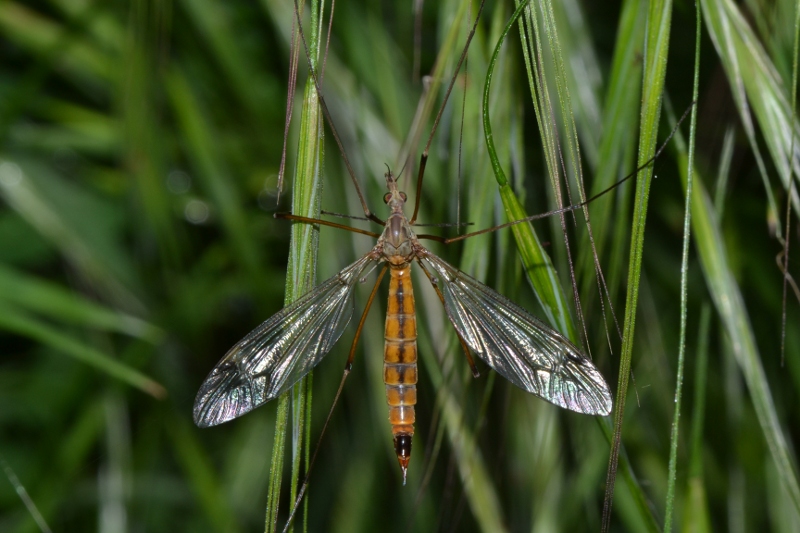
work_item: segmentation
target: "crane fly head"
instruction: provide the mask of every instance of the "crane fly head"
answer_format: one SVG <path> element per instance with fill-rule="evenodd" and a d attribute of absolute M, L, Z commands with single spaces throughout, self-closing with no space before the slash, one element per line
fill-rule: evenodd
<path fill-rule="evenodd" d="M 402 212 L 405 203 L 407 199 L 407 195 L 403 192 L 398 190 L 397 185 L 397 181 L 390 169 L 385 175 L 388 191 L 384 196 L 384 201 L 390 208 L 393 213 L 398 212 Z"/>
<path fill-rule="evenodd" d="M 395 266 L 400 266 L 408 264 L 414 256 L 414 249 L 412 240 L 416 238 L 403 212 L 403 208 L 407 198 L 405 193 L 398 190 L 397 181 L 390 170 L 385 174 L 388 191 L 384 196 L 384 202 L 389 206 L 391 213 L 387 219 L 385 228 L 380 240 L 384 260 Z"/>

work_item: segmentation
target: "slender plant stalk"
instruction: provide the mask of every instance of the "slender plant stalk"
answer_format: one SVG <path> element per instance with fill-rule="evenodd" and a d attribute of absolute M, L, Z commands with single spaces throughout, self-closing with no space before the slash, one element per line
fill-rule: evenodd
<path fill-rule="evenodd" d="M 680 328 L 678 362 L 676 376 L 675 407 L 671 433 L 669 467 L 664 530 L 667 533 L 672 531 L 675 491 L 677 472 L 677 455 L 682 394 L 684 365 L 686 349 L 686 339 L 688 295 L 688 267 L 689 245 L 691 238 L 691 198 L 692 192 L 697 110 L 698 105 L 694 105 L 691 113 L 689 147 L 687 166 L 687 177 L 685 191 L 684 237 L 682 247 L 681 280 Z M 700 41 L 702 22 L 699 4 L 695 2 L 696 16 L 695 67 L 694 72 L 693 101 L 697 102 L 698 97 L 699 77 Z"/>
<path fill-rule="evenodd" d="M 788 272 L 790 247 L 791 207 L 794 184 L 791 173 L 793 167 L 794 149 L 796 138 L 796 129 L 792 128 L 788 161 L 790 172 L 788 180 L 788 186 L 785 215 L 784 244 L 782 269 L 783 273 L 782 304 L 781 349 L 781 366 L 783 367 L 785 360 L 786 322 L 787 296 L 790 276 Z M 791 117 L 796 117 L 796 99 L 798 80 L 798 53 L 800 38 L 800 1 L 796 3 L 795 14 L 792 78 L 792 90 L 790 95 L 791 103 Z"/>
<path fill-rule="evenodd" d="M 292 402 L 292 465 L 290 505 L 294 504 L 302 471 L 301 458 L 308 464 L 308 447 L 310 432 L 311 386 L 312 375 L 310 373 L 279 398 L 271 467 L 265 532 L 270 533 L 276 531 L 283 464 L 284 443 L 287 431 L 290 397 Z M 318 219 L 320 215 L 324 145 L 323 138 L 324 124 L 314 81 L 310 79 L 305 86 L 297 162 L 293 184 L 292 214 Z M 315 280 L 318 230 L 307 224 L 293 224 L 292 229 L 285 301 L 287 305 L 297 299 L 313 287 Z M 310 32 L 306 32 L 309 49 L 308 53 L 316 69 L 321 31 L 321 4 L 316 0 L 311 1 Z M 305 505 L 309 502 L 306 494 Z M 307 527 L 307 519 L 303 527 Z"/>
<path fill-rule="evenodd" d="M 15 491 L 29 514 L 43 533 L 52 533 L 52 531 L 25 487 L 20 481 L 17 475 L 8 463 L 2 454 L 0 454 L 0 466 L 9 482 L 14 487 Z"/>

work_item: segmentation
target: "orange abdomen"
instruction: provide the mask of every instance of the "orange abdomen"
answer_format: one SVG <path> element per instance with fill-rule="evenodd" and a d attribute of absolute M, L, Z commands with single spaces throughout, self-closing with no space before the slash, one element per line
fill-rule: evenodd
<path fill-rule="evenodd" d="M 410 265 L 400 268 L 391 268 L 391 274 L 385 332 L 384 367 L 384 377 L 390 421 L 394 437 L 395 450 L 401 467 L 405 476 L 411 451 L 411 441 L 414 431 L 417 373 L 416 317 L 413 290 L 410 275 Z"/>

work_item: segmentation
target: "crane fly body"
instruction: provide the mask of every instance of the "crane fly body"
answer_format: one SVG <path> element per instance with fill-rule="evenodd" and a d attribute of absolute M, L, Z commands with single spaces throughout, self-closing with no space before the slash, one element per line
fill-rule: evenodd
<path fill-rule="evenodd" d="M 394 176 L 389 171 L 386 175 L 388 193 L 383 197 L 391 212 L 376 244 L 367 254 L 264 322 L 231 348 L 203 382 L 197 395 L 193 412 L 195 424 L 201 427 L 214 426 L 238 417 L 279 396 L 319 363 L 341 336 L 353 313 L 353 297 L 355 285 L 377 266 L 382 265 L 390 270 L 390 286 L 385 328 L 384 379 L 396 454 L 405 480 L 414 430 L 417 374 L 416 315 L 410 268 L 415 262 L 423 269 L 443 303 L 448 317 L 462 342 L 489 366 L 516 386 L 549 402 L 572 411 L 595 415 L 609 415 L 612 405 L 609 388 L 599 371 L 578 347 L 525 310 L 482 283 L 447 263 L 423 247 L 403 211 L 407 195 L 399 191 Z"/>

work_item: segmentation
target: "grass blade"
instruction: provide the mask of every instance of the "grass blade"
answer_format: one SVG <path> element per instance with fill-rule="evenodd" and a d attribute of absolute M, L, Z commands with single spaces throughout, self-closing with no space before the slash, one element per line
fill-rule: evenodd
<path fill-rule="evenodd" d="M 688 481 L 686 491 L 685 511 L 681 530 L 685 533 L 704 533 L 713 531 L 711 524 L 707 493 L 703 476 L 703 446 L 702 435 L 703 431 L 707 390 L 708 361 L 709 357 L 709 327 L 711 316 L 711 309 L 708 302 L 704 302 L 700 314 L 698 340 L 694 373 L 695 383 L 692 419 L 691 444 Z"/>
<path fill-rule="evenodd" d="M 222 531 L 238 532 L 237 522 L 230 506 L 226 504 L 224 496 L 210 460 L 197 439 L 193 430 L 182 417 L 165 420 L 166 426 L 165 430 L 173 445 L 178 461 L 188 477 L 192 480 L 191 487 L 196 497 L 201 503 L 200 508 L 208 517 L 215 530 Z"/>
<path fill-rule="evenodd" d="M 476 444 L 476 435 L 466 420 L 466 414 L 459 399 L 463 397 L 463 391 L 458 378 L 448 377 L 443 374 L 442 367 L 436 359 L 433 350 L 420 349 L 420 357 L 424 360 L 431 380 L 437 392 L 436 401 L 441 407 L 445 430 L 454 454 L 459 476 L 463 484 L 463 489 L 477 523 L 482 531 L 501 532 L 508 530 L 502 511 L 501 501 L 494 482 L 493 477 L 479 448 Z M 447 353 L 458 346 L 441 305 L 432 295 L 427 295 L 426 307 L 429 326 L 431 330 L 444 327 L 450 342 L 436 345 L 444 347 L 443 353 Z"/>
<path fill-rule="evenodd" d="M 292 389 L 279 398 L 274 445 L 271 466 L 266 525 L 266 532 L 275 531 L 283 465 L 282 449 L 288 422 L 288 401 L 292 399 L 293 422 L 291 496 L 289 502 L 293 507 L 301 477 L 301 459 L 306 469 L 308 465 L 310 442 L 311 372 Z M 297 161 L 293 183 L 292 214 L 319 219 L 321 206 L 322 178 L 321 170 L 324 162 L 324 123 L 314 79 L 309 79 L 306 84 L 300 121 L 300 134 Z M 292 303 L 315 285 L 319 231 L 308 224 L 293 224 L 288 267 L 285 304 Z M 321 20 L 324 3 L 313 0 L 311 4 L 310 31 L 305 31 L 305 41 L 309 48 L 307 52 L 312 62 L 317 76 L 323 74 L 316 70 L 321 34 Z M 308 495 L 303 502 L 307 513 Z M 307 51 L 301 50 L 301 59 Z M 303 527 L 308 528 L 307 518 Z M 298 41 L 298 45 L 303 46 L 303 41 Z"/>
<path fill-rule="evenodd" d="M 25 506 L 28 512 L 39 528 L 42 533 L 52 533 L 52 531 L 23 484 L 21 482 L 11 466 L 7 462 L 2 454 L 0 454 L 0 467 L 4 472 L 6 477 Z"/>
<path fill-rule="evenodd" d="M 611 511 L 621 440 L 622 425 L 631 366 L 639 282 L 642 263 L 645 227 L 652 170 L 648 168 L 637 174 L 634 210 L 632 221 L 631 240 L 624 324 L 618 387 L 614 413 L 614 437 L 609 463 L 603 517 L 603 531 L 609 531 L 611 519 Z M 638 167 L 650 160 L 655 152 L 666 68 L 671 24 L 672 1 L 653 1 L 649 7 L 643 73 L 642 104 L 640 128 Z"/>
<path fill-rule="evenodd" d="M 137 284 L 126 253 L 118 244 L 113 206 L 96 198 L 80 187 L 50 172 L 38 164 L 19 160 L 0 160 L 0 194 L 13 209 L 61 252 L 82 274 L 103 297 L 119 308 L 143 312 L 143 304 L 130 288 Z"/>
<path fill-rule="evenodd" d="M 0 310 L 0 328 L 28 337 L 51 348 L 71 356 L 80 361 L 96 368 L 121 381 L 141 390 L 146 393 L 156 398 L 164 398 L 167 390 L 160 384 L 136 370 L 77 340 L 40 321 L 28 316 L 22 311 L 11 306 L 1 305 Z"/>
<path fill-rule="evenodd" d="M 7 1 L 0 4 L 0 30 L 4 36 L 36 55 L 45 57 L 49 61 L 53 60 L 59 68 L 64 69 L 67 79 L 80 87 L 92 90 L 106 89 L 109 82 L 115 81 L 117 70 L 111 57 L 79 36 L 69 35 L 66 28 L 18 2 Z M 50 54 L 55 54 L 56 60 Z"/>
<path fill-rule="evenodd" d="M 76 293 L 68 290 L 57 284 L 23 274 L 0 264 L 0 298 L 25 309 L 35 311 L 66 322 L 103 330 L 118 332 L 141 338 L 155 344 L 163 338 L 164 332 L 159 328 L 134 316 L 113 310 L 87 299 Z"/>
<path fill-rule="evenodd" d="M 753 117 L 756 119 L 771 156 L 772 163 L 777 170 L 784 188 L 788 190 L 789 181 L 793 176 L 800 181 L 800 163 L 796 152 L 798 147 L 792 140 L 797 137 L 800 131 L 792 113 L 785 86 L 781 80 L 773 63 L 737 6 L 728 0 L 701 0 L 706 26 L 727 74 L 742 124 L 759 168 L 771 212 L 780 213 L 771 189 L 768 170 L 758 145 Z M 800 215 L 800 202 L 795 195 L 793 202 L 796 213 Z M 776 227 L 777 235 L 781 234 L 782 228 Z M 790 149 L 796 151 L 792 155 Z"/>
<path fill-rule="evenodd" d="M 140 204 L 143 208 L 143 226 L 145 238 L 152 232 L 167 265 L 176 269 L 182 262 L 186 238 L 173 214 L 169 189 L 164 186 L 164 176 L 168 174 L 165 164 L 164 132 L 158 116 L 158 102 L 157 83 L 150 74 L 159 68 L 158 55 L 158 41 L 166 39 L 166 35 L 161 35 L 156 21 L 164 16 L 163 11 L 169 9 L 168 5 L 162 4 L 149 5 L 145 2 L 133 2 L 131 9 L 131 26 L 123 55 L 126 70 L 124 78 L 125 96 L 120 103 L 125 139 L 124 146 L 126 167 L 138 191 Z"/>
<path fill-rule="evenodd" d="M 570 316 L 568 302 L 564 295 L 553 264 L 530 224 L 519 224 L 511 227 L 522 259 L 525 271 L 537 297 L 549 321 L 554 327 L 572 339 L 577 339 L 577 334 Z M 484 90 L 484 128 L 488 151 L 508 220 L 518 220 L 526 216 L 523 208 L 513 191 L 498 160 L 494 146 L 488 106 L 492 75 L 503 40 L 519 17 L 526 11 L 533 12 L 528 2 L 520 3 L 498 42 L 487 73 L 487 79 Z M 553 136 L 548 128 L 540 128 L 544 138 L 551 140 L 545 144 L 550 169 L 557 168 Z M 524 31 L 522 30 L 523 52 L 528 58 L 528 48 Z M 536 113 L 540 123 L 550 124 L 549 120 L 540 117 L 541 110 Z M 550 109 L 535 100 L 535 108 Z M 529 80 L 531 80 L 531 67 L 529 67 Z M 542 83 L 541 78 L 538 85 Z"/>
<path fill-rule="evenodd" d="M 197 166 L 195 170 L 206 190 L 220 214 L 221 219 L 235 253 L 242 267 L 251 276 L 253 285 L 257 287 L 263 284 L 261 273 L 262 258 L 249 229 L 244 212 L 239 191 L 226 168 L 214 138 L 213 128 L 208 115 L 204 111 L 195 90 L 185 74 L 176 69 L 170 72 L 166 82 L 169 95 L 193 160 Z"/>

